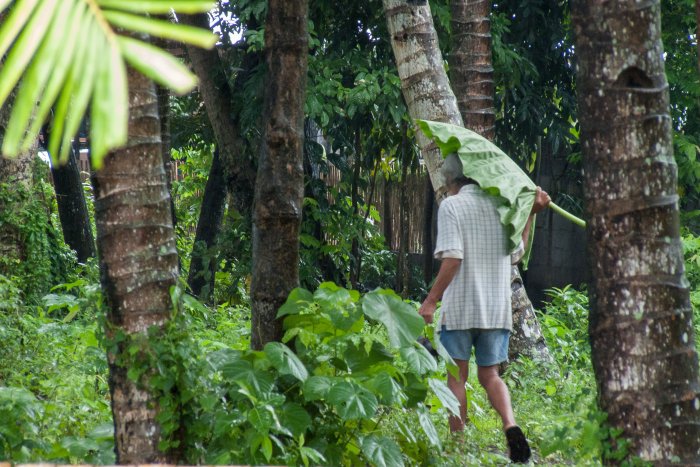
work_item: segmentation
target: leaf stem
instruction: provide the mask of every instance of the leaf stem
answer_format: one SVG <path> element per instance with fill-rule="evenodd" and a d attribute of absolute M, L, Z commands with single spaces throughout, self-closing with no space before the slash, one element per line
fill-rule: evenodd
<path fill-rule="evenodd" d="M 586 222 L 582 219 L 570 213 L 554 203 L 555 202 L 550 202 L 548 206 L 555 212 L 568 220 L 581 227 L 584 228 L 586 227 Z"/>

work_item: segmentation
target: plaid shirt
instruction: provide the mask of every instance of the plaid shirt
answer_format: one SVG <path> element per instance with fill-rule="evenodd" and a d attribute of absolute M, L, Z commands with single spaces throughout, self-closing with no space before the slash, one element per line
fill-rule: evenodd
<path fill-rule="evenodd" d="M 483 192 L 479 186 L 470 184 L 462 187 L 458 194 L 448 197 L 442 202 L 438 212 L 438 229 L 435 254 L 436 259 L 455 258 L 463 259 L 460 268 L 443 295 L 441 310 L 441 321 L 448 330 L 477 328 L 484 329 L 512 329 L 510 273 L 511 273 L 511 261 L 510 254 L 507 250 L 507 237 L 497 211 L 497 199 Z"/>

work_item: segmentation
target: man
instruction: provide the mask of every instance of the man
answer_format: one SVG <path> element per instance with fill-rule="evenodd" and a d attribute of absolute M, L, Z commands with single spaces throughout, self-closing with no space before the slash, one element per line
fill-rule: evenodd
<path fill-rule="evenodd" d="M 438 214 L 438 229 L 435 257 L 441 260 L 441 266 L 434 284 L 419 311 L 428 324 L 432 323 L 438 300 L 442 300 L 440 325 L 440 341 L 459 367 L 459 379 L 448 373 L 448 386 L 460 403 L 460 417 L 451 416 L 449 421 L 451 432 L 462 431 L 467 418 L 465 385 L 467 380 L 469 361 L 473 346 L 478 370 L 478 380 L 486 392 L 491 404 L 501 417 L 509 448 L 510 459 L 514 462 L 527 462 L 531 453 L 529 445 L 522 431 L 515 422 L 508 389 L 498 373 L 498 365 L 507 359 L 509 338 L 512 327 L 510 278 L 511 269 L 510 252 L 507 246 L 507 235 L 497 212 L 497 199 L 487 194 L 472 181 L 464 177 L 461 162 L 456 154 L 450 154 L 445 160 L 442 169 L 450 196 L 442 202 Z M 527 241 L 533 215 L 546 207 L 552 199 L 538 187 L 535 201 L 522 238 Z"/>

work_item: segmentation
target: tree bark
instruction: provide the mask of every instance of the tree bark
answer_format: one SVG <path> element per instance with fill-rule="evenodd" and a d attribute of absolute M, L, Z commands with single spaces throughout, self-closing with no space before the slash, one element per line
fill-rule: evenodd
<path fill-rule="evenodd" d="M 253 270 L 251 286 L 252 310 L 251 347 L 260 350 L 267 342 L 280 340 L 282 336 L 281 321 L 276 319 L 277 311 L 293 288 L 299 285 L 299 239 L 303 194 L 303 115 L 308 57 L 308 41 L 307 32 L 308 0 L 269 0 L 265 31 L 265 52 L 267 68 L 265 101 L 263 110 L 264 128 L 256 182 L 253 230 Z"/>
<path fill-rule="evenodd" d="M 630 454 L 656 464 L 700 465 L 700 387 L 691 308 L 680 239 L 677 186 L 677 169 L 673 156 L 668 86 L 664 71 L 659 2 L 575 0 L 571 2 L 578 66 L 578 96 L 584 169 L 584 189 L 588 222 L 588 251 L 591 276 L 589 333 L 600 404 L 612 426 L 623 430 L 622 437 L 630 440 Z"/>
<path fill-rule="evenodd" d="M 434 271 L 433 265 L 434 261 L 433 255 L 434 243 L 434 214 L 435 196 L 429 178 L 425 179 L 424 202 L 423 241 L 423 276 L 425 284 L 428 285 L 432 279 Z"/>
<path fill-rule="evenodd" d="M 214 152 L 210 171 L 204 191 L 191 259 L 187 282 L 193 294 L 204 301 L 208 301 L 212 295 L 215 283 L 215 276 L 217 268 L 217 255 L 215 249 L 217 238 L 221 228 L 224 212 L 226 193 L 226 184 L 218 148 Z"/>
<path fill-rule="evenodd" d="M 445 122 L 461 126 L 463 122 L 445 70 L 429 6 L 427 1 L 405 0 L 383 0 L 383 4 L 392 46 L 402 86 L 402 90 L 410 115 L 414 119 L 424 119 Z M 446 194 L 443 177 L 439 169 L 443 162 L 438 146 L 428 139 L 421 131 L 416 131 L 416 137 L 438 201 L 442 200 Z"/>
<path fill-rule="evenodd" d="M 495 135 L 494 83 L 492 59 L 490 20 L 491 0 L 452 0 L 450 4 L 452 15 L 451 21 L 452 41 L 449 59 L 451 82 L 465 126 L 493 142 Z"/>
<path fill-rule="evenodd" d="M 118 463 L 125 464 L 160 463 L 172 463 L 176 461 L 171 454 L 162 452 L 158 447 L 162 430 L 156 419 L 158 412 L 158 401 L 151 392 L 126 376 L 128 368 L 118 362 L 122 358 L 128 358 L 125 342 L 138 335 L 144 335 L 151 326 L 161 327 L 169 320 L 173 306 L 170 295 L 170 288 L 175 285 L 178 274 L 177 253 L 170 209 L 170 198 L 163 166 L 156 92 L 153 83 L 129 68 L 129 137 L 127 146 L 108 155 L 101 170 L 93 173 L 92 179 L 95 195 L 95 212 L 101 283 L 108 311 L 106 333 L 109 339 L 122 332 L 128 338 L 117 345 L 116 352 L 108 351 L 110 375 L 109 379 L 115 430 L 115 448 Z"/>
<path fill-rule="evenodd" d="M 59 216 L 61 224 L 64 240 L 69 247 L 75 251 L 79 262 L 84 263 L 90 258 L 95 256 L 96 252 L 93 234 L 82 184 L 82 180 L 76 158 L 76 149 L 74 145 L 65 165 L 59 166 L 52 166 L 51 170 L 56 197 Z"/>

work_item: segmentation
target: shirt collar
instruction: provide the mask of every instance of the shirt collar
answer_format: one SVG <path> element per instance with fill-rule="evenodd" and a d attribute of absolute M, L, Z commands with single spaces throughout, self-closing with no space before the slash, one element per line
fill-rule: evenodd
<path fill-rule="evenodd" d="M 467 184 L 460 188 L 460 191 L 457 193 L 460 194 L 470 192 L 476 192 L 481 190 L 481 188 L 476 184 Z"/>

